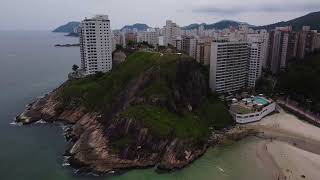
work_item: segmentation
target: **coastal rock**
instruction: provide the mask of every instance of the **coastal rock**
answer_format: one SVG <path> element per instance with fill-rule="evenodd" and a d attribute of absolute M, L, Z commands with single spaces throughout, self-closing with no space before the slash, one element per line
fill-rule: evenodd
<path fill-rule="evenodd" d="M 40 120 L 51 122 L 59 121 L 71 125 L 66 134 L 69 144 L 65 154 L 69 156 L 70 165 L 78 169 L 82 172 L 106 173 L 115 171 L 156 166 L 160 169 L 170 170 L 183 168 L 205 153 L 209 146 L 208 137 L 210 135 L 207 123 L 213 120 L 219 121 L 218 118 L 225 117 L 229 123 L 231 118 L 221 103 L 213 104 L 208 99 L 208 84 L 197 63 L 190 58 L 175 56 L 169 56 L 165 60 L 156 53 L 141 52 L 134 55 L 132 61 L 128 60 L 120 65 L 115 71 L 108 74 L 98 74 L 82 79 L 68 81 L 54 91 L 30 105 L 25 112 L 17 117 L 17 123 L 30 124 Z M 216 107 L 219 111 L 219 116 L 211 115 Z M 204 112 L 208 116 L 200 118 L 200 112 Z M 144 63 L 137 63 L 138 59 Z M 195 132 L 194 125 L 198 125 Z M 209 106 L 213 108 L 203 109 Z M 153 61 L 145 58 L 150 57 Z"/>

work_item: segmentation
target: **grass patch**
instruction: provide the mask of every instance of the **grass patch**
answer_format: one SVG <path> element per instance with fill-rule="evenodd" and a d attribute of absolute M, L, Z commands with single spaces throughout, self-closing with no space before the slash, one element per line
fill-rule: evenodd
<path fill-rule="evenodd" d="M 207 125 L 214 128 L 219 130 L 220 129 L 225 128 L 235 123 L 228 110 L 226 106 L 215 97 L 213 96 L 209 96 L 206 101 L 202 104 L 198 111 L 198 113 L 202 120 L 206 122 Z"/>
<path fill-rule="evenodd" d="M 76 104 L 81 104 L 85 106 L 88 110 L 93 110 L 97 111 L 102 109 L 109 105 L 112 101 L 114 97 L 120 93 L 127 85 L 130 81 L 134 79 L 143 72 L 155 65 L 160 57 L 160 55 L 156 53 L 142 52 L 138 52 L 129 56 L 127 60 L 123 63 L 114 69 L 110 72 L 100 77 L 92 76 L 81 79 L 68 82 L 62 92 L 61 96 L 64 104 L 68 104 L 72 100 L 76 100 L 80 101 Z"/>
<path fill-rule="evenodd" d="M 150 97 L 155 96 L 168 102 L 173 102 L 174 85 L 177 85 L 177 66 L 181 56 L 172 54 L 162 56 L 158 53 L 144 52 L 138 52 L 129 56 L 126 61 L 113 69 L 110 73 L 95 75 L 78 80 L 69 81 L 62 90 L 60 97 L 63 101 L 64 107 L 59 107 L 59 109 L 63 109 L 67 107 L 78 107 L 82 105 L 89 111 L 100 111 L 105 112 L 109 110 L 116 97 L 123 91 L 130 82 L 136 79 L 139 75 L 152 68 L 153 71 L 157 72 L 157 77 L 140 92 L 142 97 Z M 200 107 L 192 112 L 186 111 L 179 114 L 169 111 L 166 107 L 162 107 L 146 104 L 142 104 L 129 107 L 126 111 L 119 113 L 120 117 L 133 119 L 140 122 L 144 127 L 149 129 L 152 134 L 161 137 L 165 137 L 172 136 L 184 139 L 206 140 L 210 133 L 209 127 L 213 127 L 216 129 L 221 129 L 233 123 L 232 119 L 227 109 L 224 104 L 218 101 L 216 97 L 211 96 L 200 105 Z M 115 152 L 122 149 L 134 141 L 129 137 L 124 137 L 112 142 Z M 208 68 L 202 68 L 201 73 L 208 77 Z"/>
<path fill-rule="evenodd" d="M 128 118 L 132 118 L 143 123 L 143 125 L 151 131 L 151 133 L 160 137 L 167 137 L 170 135 L 174 135 L 180 138 L 191 138 L 200 139 L 208 135 L 207 127 L 202 124 L 198 116 L 192 113 L 185 113 L 180 116 L 174 113 L 168 111 L 167 109 L 155 106 L 147 105 L 138 105 L 130 107 L 127 111 L 120 114 L 120 117 Z"/>
<path fill-rule="evenodd" d="M 220 129 L 235 124 L 227 109 L 225 105 L 217 100 L 210 97 L 206 102 L 202 104 L 201 108 L 194 112 L 185 112 L 180 115 L 169 111 L 165 108 L 155 106 L 147 105 L 139 105 L 130 107 L 128 110 L 120 114 L 120 117 L 127 118 L 132 118 L 135 120 L 139 121 L 155 135 L 162 137 L 166 137 L 171 135 L 171 134 L 183 139 L 186 138 L 192 138 L 195 140 L 203 140 L 207 138 L 210 134 L 210 126 L 216 129 Z"/>

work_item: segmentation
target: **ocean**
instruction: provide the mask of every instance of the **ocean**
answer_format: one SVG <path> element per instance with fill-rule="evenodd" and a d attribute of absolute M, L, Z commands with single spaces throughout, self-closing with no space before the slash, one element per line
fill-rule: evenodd
<path fill-rule="evenodd" d="M 79 39 L 72 37 L 67 37 L 62 34 L 43 31 L 0 31 L 0 180 L 102 180 L 107 179 L 122 180 L 171 179 L 210 180 L 208 179 L 227 180 L 235 179 L 240 180 L 254 179 L 265 180 L 271 179 L 269 176 L 259 164 L 255 155 L 254 146 L 260 141 L 251 137 L 247 139 L 211 149 L 202 157 L 189 166 L 181 170 L 168 173 L 157 174 L 153 168 L 141 170 L 131 170 L 121 175 L 97 177 L 93 175 L 77 175 L 75 170 L 68 166 L 64 161 L 63 155 L 66 144 L 63 134 L 62 126 L 58 124 L 44 124 L 40 123 L 28 126 L 19 126 L 12 123 L 15 116 L 22 112 L 27 104 L 32 102 L 41 96 L 51 91 L 62 83 L 67 79 L 67 75 L 71 70 L 73 64 L 80 64 L 80 52 L 78 47 L 54 47 L 55 44 L 77 43 Z"/>

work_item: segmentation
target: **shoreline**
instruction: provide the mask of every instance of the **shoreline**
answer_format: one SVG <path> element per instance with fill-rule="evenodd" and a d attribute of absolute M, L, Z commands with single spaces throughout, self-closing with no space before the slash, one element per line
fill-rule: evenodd
<path fill-rule="evenodd" d="M 254 129 L 259 132 L 257 136 L 261 141 L 256 147 L 256 158 L 273 176 L 274 180 L 281 179 L 291 180 L 300 179 L 306 179 L 304 178 L 315 180 L 319 179 L 318 172 L 320 168 L 320 128 L 299 119 L 299 118 L 280 109 L 279 114 L 275 114 L 264 119 L 262 121 L 247 125 L 244 127 Z M 319 160 L 317 162 L 313 159 Z"/>
<path fill-rule="evenodd" d="M 257 136 L 261 141 L 256 147 L 256 154 L 254 155 L 272 176 L 274 180 L 281 179 L 286 179 L 289 177 L 288 172 L 292 173 L 292 169 L 303 169 L 303 167 L 299 167 L 299 163 L 292 165 L 289 164 L 283 165 L 284 160 L 275 153 L 281 150 L 287 154 L 296 154 L 300 155 L 320 157 L 320 128 L 317 127 L 299 119 L 299 118 L 280 109 L 279 113 L 266 117 L 261 121 L 255 123 L 244 125 L 237 125 L 231 128 L 218 132 L 213 133 L 207 145 L 207 147 L 201 155 L 189 162 L 183 167 L 188 166 L 204 154 L 207 149 L 219 144 L 223 145 L 229 141 L 238 141 L 250 136 Z M 79 116 L 79 114 L 68 121 L 66 120 L 50 118 L 50 116 L 40 117 L 35 116 L 31 113 L 29 118 L 26 112 L 34 110 L 44 105 L 43 103 L 52 97 L 59 88 L 57 88 L 42 98 L 28 105 L 25 111 L 21 114 L 22 116 L 17 116 L 17 122 L 21 122 L 26 125 L 36 123 L 35 119 L 44 120 L 49 123 L 54 123 L 58 122 L 67 125 L 76 123 L 75 118 Z M 122 174 L 132 169 L 145 169 L 145 167 L 137 167 L 131 166 L 130 168 L 118 169 L 114 169 L 111 174 L 104 172 L 104 173 L 96 171 L 80 164 L 70 162 L 71 157 L 68 162 L 73 169 L 80 174 L 87 174 L 94 173 L 103 176 L 115 175 Z M 70 153 L 76 141 L 72 135 L 71 130 L 67 129 L 65 132 L 65 138 L 68 143 L 66 147 L 66 155 L 70 157 Z M 300 178 L 303 176 L 312 177 L 315 170 L 308 170 L 308 173 L 301 173 Z M 304 166 L 308 166 L 308 169 L 314 169 L 313 164 L 315 163 L 310 161 L 304 163 Z M 49 108 L 44 110 L 50 113 L 52 103 L 46 104 Z M 183 168 L 173 168 L 166 172 L 182 169 Z M 154 167 L 152 164 L 147 167 Z M 295 174 L 296 179 L 299 175 Z M 320 167 L 320 159 L 319 161 L 319 169 Z"/>
<path fill-rule="evenodd" d="M 181 169 L 188 166 L 206 153 L 206 152 L 210 147 L 230 141 L 237 141 L 242 139 L 255 133 L 248 129 L 236 126 L 219 131 L 213 133 L 210 139 L 205 142 L 203 146 L 196 149 L 190 149 L 194 152 L 187 152 L 186 149 L 183 153 L 190 153 L 186 159 L 187 160 L 172 160 L 171 157 L 175 152 L 168 151 L 170 155 L 164 156 L 160 154 L 157 159 L 144 159 L 140 162 L 117 158 L 117 154 L 108 154 L 111 147 L 108 143 L 108 138 L 102 131 L 102 126 L 97 120 L 98 114 L 94 113 L 84 113 L 81 108 L 74 111 L 72 110 L 66 110 L 59 114 L 56 113 L 55 108 L 59 103 L 55 98 L 63 84 L 59 88 L 55 89 L 51 92 L 27 105 L 25 111 L 16 117 L 16 123 L 24 125 L 29 125 L 34 124 L 40 121 L 48 123 L 60 123 L 71 126 L 63 131 L 67 143 L 64 155 L 70 156 L 69 160 L 67 163 L 80 174 L 84 174 L 93 173 L 101 175 L 115 174 L 126 172 L 133 169 L 144 169 L 150 167 L 156 167 L 162 172 L 169 172 Z M 97 151 L 95 155 L 100 156 L 100 162 L 87 160 L 87 153 L 81 152 L 83 151 L 87 152 L 87 148 L 92 148 L 92 151 Z M 171 148 L 182 145 L 188 141 L 186 140 L 173 139 L 171 143 L 166 145 Z M 98 140 L 94 142 L 86 140 L 87 138 L 91 139 L 93 138 Z M 118 165 L 114 167 L 114 163 L 118 163 Z M 161 162 L 165 164 L 157 165 Z"/>

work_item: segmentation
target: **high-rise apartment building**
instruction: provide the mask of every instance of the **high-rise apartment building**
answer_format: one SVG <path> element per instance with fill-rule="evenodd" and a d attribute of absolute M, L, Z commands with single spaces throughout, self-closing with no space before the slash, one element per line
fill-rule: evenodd
<path fill-rule="evenodd" d="M 249 57 L 248 44 L 247 42 L 223 42 L 213 41 L 211 48 L 210 73 L 210 87 L 212 91 L 216 91 L 218 93 L 232 93 L 242 89 L 246 87 L 248 75 L 248 61 Z"/>
<path fill-rule="evenodd" d="M 146 42 L 151 45 L 156 46 L 158 45 L 159 41 L 159 33 L 155 31 L 152 30 L 150 31 L 139 32 L 138 35 L 137 40 L 138 38 L 138 42 Z"/>
<path fill-rule="evenodd" d="M 211 44 L 212 40 L 210 39 L 207 39 L 203 40 L 199 40 L 199 42 L 197 44 L 196 57 L 196 61 L 201 64 L 205 65 L 209 65 L 210 64 L 211 50 Z"/>
<path fill-rule="evenodd" d="M 315 51 L 316 49 L 317 31 L 314 31 L 310 29 L 310 26 L 303 26 L 302 31 L 299 32 L 299 39 L 298 46 L 297 55 L 299 59 L 304 59 L 305 55 L 309 54 Z"/>
<path fill-rule="evenodd" d="M 319 51 L 320 49 L 320 33 L 317 33 L 316 36 L 315 40 L 316 39 L 315 45 L 315 49 Z"/>
<path fill-rule="evenodd" d="M 263 62 L 265 58 L 264 51 L 265 53 L 265 49 L 264 42 L 262 41 L 257 41 L 249 44 L 249 59 L 248 78 L 248 82 L 247 84 L 249 88 L 254 88 L 256 84 L 256 81 L 261 77 L 262 73 L 262 68 Z"/>
<path fill-rule="evenodd" d="M 289 40 L 289 31 L 281 29 L 277 29 L 271 32 L 270 31 L 269 41 L 268 52 L 269 54 L 267 63 L 270 70 L 273 74 L 278 74 L 282 68 L 286 68 L 287 64 L 287 56 Z"/>
<path fill-rule="evenodd" d="M 250 43 L 262 43 L 261 46 L 261 52 L 260 52 L 263 59 L 262 62 L 262 66 L 263 68 L 267 68 L 268 50 L 269 36 L 269 32 L 268 34 L 267 30 L 260 30 L 255 33 L 249 34 L 247 36 L 247 41 Z"/>
<path fill-rule="evenodd" d="M 112 37 L 110 25 L 110 21 L 107 15 L 98 15 L 90 19 L 86 19 L 81 22 L 80 27 L 80 41 L 81 63 L 81 68 L 85 73 L 87 75 L 94 74 L 98 72 L 109 72 L 112 68 Z"/>
<path fill-rule="evenodd" d="M 181 44 L 182 48 L 182 52 L 183 51 L 191 57 L 196 58 L 197 50 L 197 44 L 198 40 L 194 37 L 184 36 L 182 38 Z"/>
<path fill-rule="evenodd" d="M 297 50 L 298 46 L 299 34 L 296 32 L 290 31 L 289 34 L 288 41 L 287 56 L 286 55 L 287 59 L 287 63 L 290 60 L 295 59 L 297 56 Z"/>
<path fill-rule="evenodd" d="M 173 45 L 175 41 L 181 34 L 181 30 L 179 26 L 175 23 L 174 24 L 171 20 L 167 20 L 166 22 L 166 26 L 164 26 L 164 45 L 167 46 L 170 44 L 171 45 Z"/>

